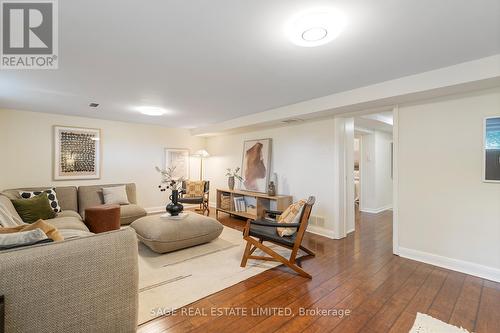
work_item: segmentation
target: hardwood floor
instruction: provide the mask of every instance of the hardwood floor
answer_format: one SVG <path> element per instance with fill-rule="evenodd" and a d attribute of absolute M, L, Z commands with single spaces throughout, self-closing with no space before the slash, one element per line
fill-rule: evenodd
<path fill-rule="evenodd" d="M 316 257 L 301 260 L 302 267 L 313 276 L 312 280 L 298 276 L 290 270 L 282 266 L 269 270 L 185 307 L 175 315 L 158 318 L 139 327 L 138 332 L 288 332 L 408 332 L 414 321 L 417 312 L 426 313 L 436 318 L 478 333 L 500 332 L 500 284 L 392 255 L 392 216 L 389 211 L 378 214 L 357 214 L 356 232 L 341 240 L 332 240 L 312 234 L 306 234 L 304 245 L 316 252 Z M 349 316 L 318 315 L 313 313 L 298 316 L 300 309 L 319 309 L 350 310 Z M 241 220 L 220 216 L 219 220 L 227 226 L 241 230 L 244 224 Z M 232 312 L 212 316 L 210 310 L 229 311 L 229 307 L 234 307 Z M 188 311 L 206 311 L 207 316 L 182 313 Z M 260 309 L 266 309 L 269 313 L 252 313 Z M 279 315 L 278 310 L 293 312 Z M 246 310 L 246 316 L 237 315 Z"/>

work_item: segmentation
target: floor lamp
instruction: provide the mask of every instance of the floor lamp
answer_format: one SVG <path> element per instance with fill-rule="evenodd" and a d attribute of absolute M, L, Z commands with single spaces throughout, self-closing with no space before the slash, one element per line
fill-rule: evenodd
<path fill-rule="evenodd" d="M 200 159 L 200 180 L 203 180 L 203 160 L 211 155 L 204 149 L 202 149 L 197 151 L 192 155 L 192 156 L 201 158 Z"/>

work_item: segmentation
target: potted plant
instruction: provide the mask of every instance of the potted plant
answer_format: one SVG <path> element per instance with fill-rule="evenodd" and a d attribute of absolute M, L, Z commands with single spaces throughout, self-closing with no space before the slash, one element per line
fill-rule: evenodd
<path fill-rule="evenodd" d="M 161 184 L 157 187 L 163 192 L 167 190 L 171 190 L 171 194 L 168 198 L 172 201 L 166 205 L 166 211 L 172 216 L 176 216 L 183 211 L 183 204 L 178 203 L 179 191 L 181 189 L 182 183 L 185 180 L 184 177 L 176 178 L 174 177 L 175 166 L 163 170 L 158 167 L 155 168 L 161 175 Z"/>
<path fill-rule="evenodd" d="M 228 177 L 228 186 L 230 190 L 234 190 L 235 180 L 236 179 L 240 180 L 238 181 L 243 181 L 243 178 L 238 174 L 240 170 L 240 167 L 236 167 L 234 170 L 230 168 L 227 168 L 226 171 L 226 177 Z"/>

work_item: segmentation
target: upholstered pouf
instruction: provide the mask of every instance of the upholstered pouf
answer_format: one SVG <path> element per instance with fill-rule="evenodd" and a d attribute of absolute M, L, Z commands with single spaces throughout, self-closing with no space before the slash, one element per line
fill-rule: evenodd
<path fill-rule="evenodd" d="M 172 219 L 161 217 L 161 215 L 153 215 L 140 218 L 132 223 L 131 226 L 136 231 L 138 239 L 153 251 L 159 253 L 165 253 L 209 242 L 219 236 L 223 229 L 223 225 L 215 219 L 191 212 L 186 212 L 187 216 L 181 219 Z"/>
<path fill-rule="evenodd" d="M 120 229 L 120 205 L 101 205 L 99 206 L 91 207 L 85 209 L 85 223 L 89 228 L 91 232 L 96 233 L 100 233 Z"/>

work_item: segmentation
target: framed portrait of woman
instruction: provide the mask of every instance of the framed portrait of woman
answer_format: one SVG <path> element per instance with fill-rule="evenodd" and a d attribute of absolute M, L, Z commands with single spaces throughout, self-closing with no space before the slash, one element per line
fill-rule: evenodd
<path fill-rule="evenodd" d="M 268 138 L 267 139 L 249 140 L 244 142 L 243 149 L 242 168 L 241 166 L 243 182 L 241 182 L 240 189 L 249 191 L 266 193 L 269 183 L 271 163 L 271 155 L 272 139 Z"/>

